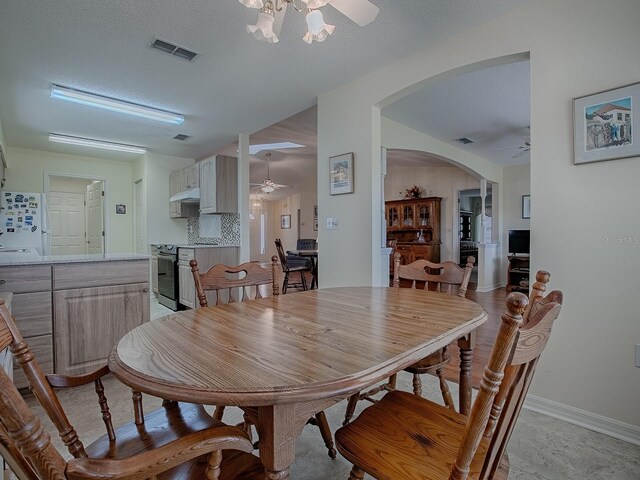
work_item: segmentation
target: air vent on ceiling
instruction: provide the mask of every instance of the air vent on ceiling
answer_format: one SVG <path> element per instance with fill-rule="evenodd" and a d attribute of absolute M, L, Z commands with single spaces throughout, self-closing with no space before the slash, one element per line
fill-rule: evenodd
<path fill-rule="evenodd" d="M 151 46 L 153 48 L 169 54 L 175 56 L 191 61 L 195 58 L 198 54 L 194 52 L 170 43 L 159 39 L 155 39 Z"/>
<path fill-rule="evenodd" d="M 465 144 L 463 145 L 474 143 L 474 141 L 466 137 L 455 139 L 458 143 Z"/>
<path fill-rule="evenodd" d="M 178 134 L 172 138 L 181 141 L 185 141 L 192 137 L 189 135 L 181 134 Z"/>

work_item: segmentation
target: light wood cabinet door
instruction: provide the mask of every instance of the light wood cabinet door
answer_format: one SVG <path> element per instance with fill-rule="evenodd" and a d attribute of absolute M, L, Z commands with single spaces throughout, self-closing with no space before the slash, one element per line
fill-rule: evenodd
<path fill-rule="evenodd" d="M 182 186 L 182 191 L 188 190 L 199 187 L 199 179 L 200 177 L 199 166 L 197 163 L 193 165 L 182 170 L 183 175 L 182 178 L 183 183 Z"/>
<path fill-rule="evenodd" d="M 12 312 L 15 317 L 16 323 L 22 335 L 30 343 L 30 337 L 52 334 L 53 329 L 52 322 L 51 291 L 43 292 L 17 294 L 13 296 L 12 305 Z"/>
<path fill-rule="evenodd" d="M 191 268 L 187 262 L 179 262 L 178 266 L 179 284 L 179 303 L 189 308 L 196 308 L 196 291 Z"/>
<path fill-rule="evenodd" d="M 170 173 L 169 178 L 170 197 L 175 195 L 180 192 L 182 181 L 182 172 L 179 170 Z"/>
<path fill-rule="evenodd" d="M 53 301 L 56 351 L 55 355 L 56 373 L 70 375 L 84 373 L 105 364 L 108 356 L 116 343 L 128 332 L 149 320 L 149 284 L 145 283 L 65 290 L 53 292 Z"/>
<path fill-rule="evenodd" d="M 200 169 L 200 213 L 204 214 L 217 213 L 217 206 L 216 202 L 217 198 L 216 193 L 216 156 L 208 159 L 201 161 L 199 165 Z"/>
<path fill-rule="evenodd" d="M 0 267 L 0 292 L 10 292 L 15 294 L 19 293 L 45 291 L 51 290 L 51 265 L 28 265 L 26 266 L 12 266 Z"/>

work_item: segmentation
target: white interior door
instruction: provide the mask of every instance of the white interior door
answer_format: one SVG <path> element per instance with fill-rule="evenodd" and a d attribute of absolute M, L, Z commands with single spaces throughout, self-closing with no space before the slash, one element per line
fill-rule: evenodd
<path fill-rule="evenodd" d="M 87 253 L 92 254 L 102 254 L 104 251 L 104 220 L 103 197 L 104 193 L 103 182 L 99 181 L 91 184 L 87 186 L 86 202 L 87 230 Z"/>
<path fill-rule="evenodd" d="M 143 222 L 144 214 L 144 207 L 143 196 L 142 181 L 138 180 L 134 185 L 135 211 L 134 209 L 135 217 L 135 236 L 136 252 L 141 253 L 147 253 L 146 242 L 145 238 L 146 234 Z"/>
<path fill-rule="evenodd" d="M 51 251 L 51 255 L 67 255 L 84 254 L 86 251 L 85 234 L 85 195 L 81 193 L 59 192 L 49 192 L 48 203 L 50 222 L 50 229 Z"/>

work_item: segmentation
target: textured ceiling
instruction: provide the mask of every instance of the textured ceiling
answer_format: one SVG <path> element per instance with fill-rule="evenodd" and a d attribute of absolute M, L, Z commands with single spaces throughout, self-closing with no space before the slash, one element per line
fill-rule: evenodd
<path fill-rule="evenodd" d="M 337 25 L 335 33 L 322 44 L 306 45 L 302 40 L 304 19 L 290 9 L 284 22 L 280 44 L 270 45 L 258 42 L 246 34 L 244 25 L 255 21 L 255 13 L 235 0 L 128 0 L 55 0 L 2 0 L 0 15 L 0 106 L 7 145 L 73 153 L 89 153 L 72 147 L 52 145 L 46 140 L 49 132 L 89 137 L 144 146 L 157 153 L 200 159 L 232 142 L 238 133 L 253 133 L 315 105 L 317 96 L 392 61 L 505 12 L 526 0 L 372 0 L 382 10 L 371 26 L 359 27 L 331 7 L 325 9 L 326 22 Z M 185 114 L 186 120 L 182 126 L 169 126 L 49 99 L 49 86 L 54 83 Z M 192 63 L 150 49 L 154 36 L 200 53 Z M 177 132 L 193 136 L 184 143 L 172 139 Z"/>

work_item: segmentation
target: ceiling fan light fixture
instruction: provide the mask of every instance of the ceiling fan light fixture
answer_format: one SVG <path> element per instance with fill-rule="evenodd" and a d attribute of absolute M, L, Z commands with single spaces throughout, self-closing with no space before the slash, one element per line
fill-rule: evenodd
<path fill-rule="evenodd" d="M 268 9 L 265 6 L 258 15 L 257 21 L 255 25 L 246 25 L 247 32 L 253 35 L 258 40 L 268 43 L 277 43 L 279 40 L 273 29 L 274 23 L 274 17 L 273 10 Z"/>
<path fill-rule="evenodd" d="M 318 10 L 311 10 L 306 17 L 308 28 L 308 30 L 303 39 L 306 43 L 310 44 L 314 41 L 321 42 L 325 40 L 328 36 L 332 34 L 335 29 L 335 26 L 324 23 L 323 13 Z"/>
<path fill-rule="evenodd" d="M 261 189 L 262 192 L 266 193 L 270 193 L 276 190 L 276 189 L 274 186 L 270 185 L 264 185 Z"/>
<path fill-rule="evenodd" d="M 259 9 L 263 8 L 264 5 L 262 0 L 239 0 L 242 4 L 249 8 L 254 8 Z"/>

